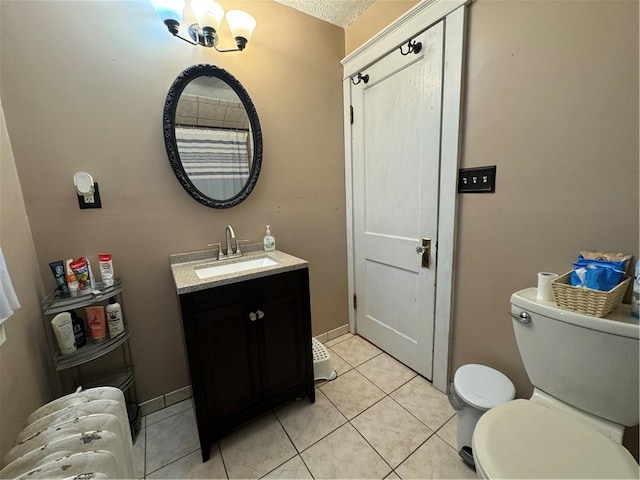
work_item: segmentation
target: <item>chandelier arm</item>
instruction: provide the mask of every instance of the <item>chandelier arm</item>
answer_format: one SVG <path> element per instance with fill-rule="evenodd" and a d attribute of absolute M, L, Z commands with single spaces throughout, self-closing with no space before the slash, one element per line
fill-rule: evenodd
<path fill-rule="evenodd" d="M 220 53 L 233 52 L 237 51 L 241 51 L 243 50 L 239 48 L 231 49 L 217 49 L 219 48 L 215 45 L 213 45 L 214 49 Z"/>
<path fill-rule="evenodd" d="M 192 45 L 199 45 L 199 43 L 193 41 L 185 38 L 180 35 L 176 34 L 174 36 Z"/>

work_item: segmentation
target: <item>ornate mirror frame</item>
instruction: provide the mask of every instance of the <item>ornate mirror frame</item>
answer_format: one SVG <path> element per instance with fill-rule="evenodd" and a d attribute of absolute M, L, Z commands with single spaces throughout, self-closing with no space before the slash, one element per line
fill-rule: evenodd
<path fill-rule="evenodd" d="M 235 77 L 225 70 L 210 64 L 198 64 L 187 68 L 179 75 L 170 88 L 165 102 L 163 116 L 163 128 L 165 145 L 170 164 L 180 183 L 190 196 L 205 206 L 220 209 L 228 208 L 238 205 L 248 197 L 256 185 L 261 168 L 263 147 L 261 128 L 256 109 L 247 92 L 242 85 Z M 253 157 L 249 177 L 243 188 L 233 197 L 226 199 L 214 199 L 202 193 L 190 180 L 182 164 L 177 146 L 175 131 L 175 123 L 176 111 L 179 99 L 183 91 L 191 81 L 202 76 L 215 77 L 223 81 L 233 89 L 240 99 L 246 111 L 250 122 L 253 145 Z"/>

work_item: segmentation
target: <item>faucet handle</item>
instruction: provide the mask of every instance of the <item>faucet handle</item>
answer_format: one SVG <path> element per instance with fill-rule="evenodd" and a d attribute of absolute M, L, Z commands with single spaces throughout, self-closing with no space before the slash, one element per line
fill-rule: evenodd
<path fill-rule="evenodd" d="M 238 240 L 236 238 L 236 245 L 237 253 L 242 255 L 242 253 L 240 249 L 240 244 L 243 243 L 249 243 L 250 240 L 246 239 Z"/>
<path fill-rule="evenodd" d="M 222 252 L 222 246 L 221 242 L 217 242 L 219 243 L 207 244 L 207 247 L 217 247 L 216 261 L 217 260 L 219 260 Z"/>

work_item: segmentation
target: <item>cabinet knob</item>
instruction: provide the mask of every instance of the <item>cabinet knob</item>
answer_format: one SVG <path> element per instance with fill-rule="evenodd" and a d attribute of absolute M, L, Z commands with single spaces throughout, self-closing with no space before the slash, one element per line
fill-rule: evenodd
<path fill-rule="evenodd" d="M 250 312 L 249 315 L 249 319 L 252 321 L 256 321 L 258 317 L 255 312 Z"/>
<path fill-rule="evenodd" d="M 258 319 L 262 319 L 264 316 L 264 312 L 260 310 L 257 310 L 257 313 Z"/>

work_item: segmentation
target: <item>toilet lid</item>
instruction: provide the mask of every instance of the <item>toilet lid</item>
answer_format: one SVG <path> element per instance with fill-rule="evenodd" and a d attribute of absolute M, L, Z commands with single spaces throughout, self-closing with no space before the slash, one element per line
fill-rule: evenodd
<path fill-rule="evenodd" d="M 468 404 L 475 408 L 486 410 L 513 399 L 515 395 L 515 388 L 511 381 L 502 373 L 494 369 L 487 366 L 475 364 L 467 364 L 458 368 L 454 376 L 454 387 L 458 395 Z"/>
<path fill-rule="evenodd" d="M 621 445 L 572 416 L 552 410 L 547 407 L 528 400 L 515 400 L 499 406 L 484 414 L 477 423 L 473 436 L 473 453 L 476 464 L 487 478 L 638 478 L 639 467 L 630 453 Z"/>

